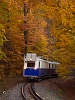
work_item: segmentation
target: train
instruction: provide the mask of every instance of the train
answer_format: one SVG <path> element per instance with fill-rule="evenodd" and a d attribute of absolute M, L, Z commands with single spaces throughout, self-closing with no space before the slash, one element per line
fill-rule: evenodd
<path fill-rule="evenodd" d="M 38 56 L 34 53 L 28 53 L 24 55 L 24 62 L 23 75 L 25 77 L 28 79 L 40 79 L 46 77 L 57 77 L 58 75 L 56 71 L 57 67 L 57 65 L 61 64 L 59 62 L 55 62 L 49 61 L 45 59 L 44 59 L 40 56 Z"/>

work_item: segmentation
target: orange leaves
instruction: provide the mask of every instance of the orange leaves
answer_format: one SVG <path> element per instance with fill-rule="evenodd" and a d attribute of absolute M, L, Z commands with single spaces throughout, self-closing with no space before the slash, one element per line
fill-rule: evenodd
<path fill-rule="evenodd" d="M 58 40 L 57 38 L 56 46 L 59 47 L 66 47 L 70 42 L 69 38 L 65 35 L 64 34 L 60 34 L 62 35 L 59 35 Z"/>
<path fill-rule="evenodd" d="M 37 50 L 38 55 L 41 52 L 48 50 L 49 52 L 47 53 L 48 55 L 51 59 L 51 60 L 55 60 L 59 61 L 63 65 L 61 70 L 60 72 L 64 74 L 68 73 L 69 72 L 64 70 L 67 69 L 70 67 L 72 67 L 72 64 L 75 64 L 74 62 L 75 56 L 75 38 L 73 38 L 75 34 L 75 4 L 74 0 L 44 0 L 40 1 L 35 1 L 37 2 L 35 6 L 33 7 L 32 8 L 32 13 L 34 17 L 35 18 L 32 18 L 36 20 L 31 21 L 35 23 L 34 27 L 35 26 L 39 27 L 35 29 L 34 28 L 32 32 L 31 30 L 31 35 L 34 32 L 34 37 L 32 37 L 35 42 L 34 43 L 34 47 L 35 51 Z M 44 39 L 44 37 L 43 37 L 46 32 L 48 35 L 48 36 L 47 40 Z M 41 18 L 47 22 L 45 24 L 44 21 L 41 20 Z M 33 3 L 34 5 L 34 1 L 32 1 Z M 48 43 L 48 45 L 46 44 L 45 43 Z M 46 30 L 46 31 L 44 30 L 45 28 Z M 47 49 L 44 48 L 48 47 L 47 48 Z M 44 42 L 44 40 L 46 41 Z M 33 9 L 34 8 L 36 9 Z"/>
<path fill-rule="evenodd" d="M 62 20 L 63 25 L 65 25 L 66 27 L 67 24 L 71 27 L 75 26 L 75 24 L 73 23 L 75 20 L 74 14 L 75 12 L 75 3 L 74 5 L 73 0 L 61 0 L 61 7 L 60 12 Z"/>
<path fill-rule="evenodd" d="M 6 43 L 6 47 L 4 47 L 4 50 L 7 56 L 8 56 L 7 60 L 9 61 L 10 60 L 15 62 L 14 65 L 16 62 L 20 62 L 20 61 L 22 57 L 21 55 L 23 54 L 24 50 L 24 46 L 25 46 L 24 42 L 24 38 L 23 31 L 26 29 L 28 32 L 28 52 L 34 52 L 38 54 L 39 55 L 48 55 L 51 59 L 52 60 L 57 60 L 62 63 L 65 68 L 62 68 L 62 72 L 66 67 L 65 66 L 69 67 L 67 66 L 73 62 L 74 64 L 75 50 L 75 38 L 72 37 L 75 36 L 75 5 L 74 0 L 25 0 L 28 8 L 28 12 L 26 15 L 26 19 L 24 16 L 23 9 L 24 7 L 23 0 L 1 0 L 5 2 L 7 2 L 6 3 L 0 6 L 0 8 L 2 7 L 2 9 L 0 9 L 0 14 L 1 14 L 0 21 L 5 27 L 4 26 L 6 33 L 5 31 L 8 41 L 9 39 L 9 43 L 8 42 Z M 8 10 L 3 10 L 6 8 Z M 23 22 L 26 21 L 26 24 Z M 6 7 L 3 8 L 3 5 L 4 6 Z M 11 44 L 9 45 L 7 44 Z M 11 47 L 11 51 L 10 49 Z M 1 1 L 0 2 L 1 4 Z M 8 27 L 10 28 L 7 28 Z M 69 31 L 70 30 L 72 31 Z M 23 65 L 23 62 L 22 63 Z"/>

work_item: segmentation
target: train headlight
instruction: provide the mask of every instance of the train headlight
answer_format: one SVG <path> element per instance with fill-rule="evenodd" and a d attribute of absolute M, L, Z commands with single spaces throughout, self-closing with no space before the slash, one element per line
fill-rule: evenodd
<path fill-rule="evenodd" d="M 24 70 L 26 69 L 25 67 Z"/>
<path fill-rule="evenodd" d="M 37 68 L 33 68 L 36 70 L 37 70 Z"/>
<path fill-rule="evenodd" d="M 24 66 L 24 69 L 28 68 Z"/>

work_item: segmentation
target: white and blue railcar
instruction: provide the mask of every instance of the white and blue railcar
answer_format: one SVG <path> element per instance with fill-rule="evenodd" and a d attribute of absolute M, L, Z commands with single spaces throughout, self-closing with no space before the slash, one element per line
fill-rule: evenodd
<path fill-rule="evenodd" d="M 24 63 L 23 76 L 29 78 L 27 79 L 41 78 L 47 76 L 57 76 L 56 69 L 56 65 L 61 63 L 48 61 L 46 60 L 40 58 L 42 57 L 36 56 L 36 54 L 31 53 L 27 53 L 24 57 Z"/>

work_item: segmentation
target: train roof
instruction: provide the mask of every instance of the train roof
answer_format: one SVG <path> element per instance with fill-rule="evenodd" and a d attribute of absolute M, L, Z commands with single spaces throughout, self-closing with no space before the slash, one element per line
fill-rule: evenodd
<path fill-rule="evenodd" d="M 41 58 L 40 56 L 38 59 L 40 61 L 44 61 L 48 63 L 55 64 L 61 64 L 59 62 L 55 62 L 42 59 Z"/>

